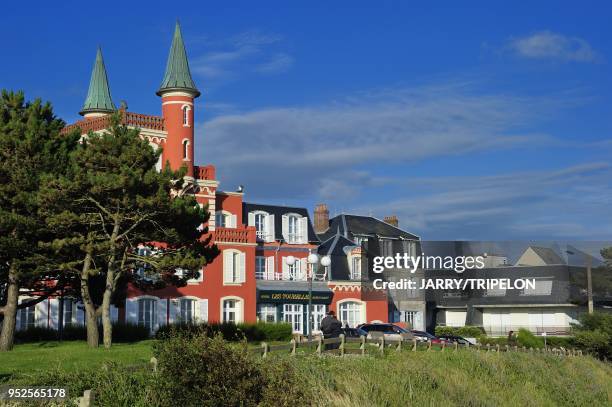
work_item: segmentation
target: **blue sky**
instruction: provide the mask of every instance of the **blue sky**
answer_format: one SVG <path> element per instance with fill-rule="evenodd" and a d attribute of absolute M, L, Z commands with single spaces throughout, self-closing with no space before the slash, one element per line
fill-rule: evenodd
<path fill-rule="evenodd" d="M 233 190 L 238 184 L 246 185 L 246 200 L 311 207 L 318 202 L 327 202 L 333 213 L 398 214 L 402 227 L 427 239 L 609 239 L 612 222 L 612 30 L 608 21 L 612 8 L 607 2 L 567 3 L 472 2 L 459 6 L 455 1 L 430 7 L 408 2 L 191 2 L 106 2 L 101 9 L 98 3 L 11 2 L 3 6 L 0 88 L 23 89 L 28 98 L 39 97 L 52 101 L 59 116 L 73 122 L 84 100 L 97 44 L 102 45 L 114 102 L 127 101 L 130 111 L 159 114 L 161 105 L 154 93 L 161 81 L 176 17 L 180 19 L 194 78 L 203 93 L 196 107 L 196 162 L 216 164 L 223 189 Z"/>

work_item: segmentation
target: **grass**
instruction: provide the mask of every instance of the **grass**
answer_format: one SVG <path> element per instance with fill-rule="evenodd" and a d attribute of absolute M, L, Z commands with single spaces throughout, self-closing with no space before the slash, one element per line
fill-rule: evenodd
<path fill-rule="evenodd" d="M 283 352 L 272 352 L 267 360 L 286 359 L 295 366 L 304 383 L 312 392 L 313 404 L 321 406 L 346 406 L 365 405 L 370 406 L 441 405 L 478 406 L 589 406 L 612 405 L 612 365 L 587 357 L 562 357 L 518 352 L 500 353 L 470 350 L 419 352 L 387 350 L 384 358 L 377 355 L 373 354 L 364 357 L 352 355 L 342 358 L 331 356 L 318 357 L 307 353 L 294 358 Z M 18 345 L 12 352 L 0 353 L 0 382 L 23 378 L 41 371 L 50 371 L 59 368 L 64 371 L 74 371 L 80 368 L 98 368 L 105 362 L 113 361 L 119 364 L 134 364 L 150 360 L 152 340 L 133 344 L 117 344 L 111 349 L 88 349 L 85 342 L 43 343 Z"/>
<path fill-rule="evenodd" d="M 151 357 L 151 341 L 145 341 L 129 344 L 114 344 L 110 350 L 102 347 L 95 349 L 89 349 L 85 341 L 67 341 L 63 342 L 42 342 L 16 345 L 11 352 L 0 352 L 0 383 L 9 381 L 11 377 L 59 368 L 66 371 L 72 371 L 82 368 L 99 368 L 103 363 L 112 361 L 123 364 L 132 364 L 149 361 Z"/>

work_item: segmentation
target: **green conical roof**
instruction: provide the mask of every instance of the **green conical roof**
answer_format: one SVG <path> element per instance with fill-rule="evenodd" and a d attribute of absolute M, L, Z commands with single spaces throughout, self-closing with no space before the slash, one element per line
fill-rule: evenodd
<path fill-rule="evenodd" d="M 160 96 L 165 91 L 177 90 L 178 91 L 189 91 L 195 93 L 195 97 L 199 97 L 200 93 L 196 87 L 191 76 L 187 56 L 178 21 L 177 21 L 173 39 L 167 63 L 165 74 L 160 87 L 156 94 Z"/>
<path fill-rule="evenodd" d="M 100 46 L 98 48 L 96 58 L 90 81 L 88 93 L 84 104 L 80 114 L 83 115 L 86 113 L 110 113 L 116 110 L 111 98 L 107 75 Z"/>

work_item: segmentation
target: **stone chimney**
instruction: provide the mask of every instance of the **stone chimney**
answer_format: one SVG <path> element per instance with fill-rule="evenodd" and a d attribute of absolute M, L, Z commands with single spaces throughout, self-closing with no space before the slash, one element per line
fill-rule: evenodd
<path fill-rule="evenodd" d="M 398 227 L 399 225 L 398 217 L 396 215 L 393 215 L 389 216 L 385 216 L 384 218 L 384 222 L 391 225 L 395 227 Z"/>
<path fill-rule="evenodd" d="M 329 212 L 328 208 L 326 204 L 317 204 L 314 209 L 314 229 L 317 234 L 323 233 L 329 229 Z"/>

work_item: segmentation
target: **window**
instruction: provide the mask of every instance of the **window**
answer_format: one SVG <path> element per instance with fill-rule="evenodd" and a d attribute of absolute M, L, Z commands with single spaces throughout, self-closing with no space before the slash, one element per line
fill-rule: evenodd
<path fill-rule="evenodd" d="M 266 230 L 266 226 L 267 214 L 262 213 L 258 213 L 256 214 L 255 215 L 255 223 L 257 238 L 264 240 L 266 240 L 267 235 Z"/>
<path fill-rule="evenodd" d="M 69 326 L 73 324 L 76 313 L 76 301 L 67 297 L 63 301 L 63 326 Z"/>
<path fill-rule="evenodd" d="M 552 291 L 552 280 L 537 279 L 537 277 L 534 281 L 534 287 L 528 287 L 530 288 L 525 287 L 519 295 L 526 296 L 547 296 L 551 295 Z"/>
<path fill-rule="evenodd" d="M 223 280 L 225 284 L 239 284 L 245 282 L 245 254 L 239 251 L 235 250 L 225 250 L 223 253 L 224 258 L 223 259 L 224 280 Z"/>
<path fill-rule="evenodd" d="M 185 139 L 182 143 L 183 151 L 183 160 L 189 160 L 189 140 Z"/>
<path fill-rule="evenodd" d="M 223 322 L 233 323 L 237 323 L 238 305 L 238 301 L 234 299 L 223 300 Z"/>
<path fill-rule="evenodd" d="M 157 300 L 153 299 L 138 299 L 138 324 L 147 328 L 152 332 L 156 326 L 157 320 Z"/>
<path fill-rule="evenodd" d="M 340 319 L 343 324 L 353 328 L 362 323 L 362 304 L 358 302 L 352 301 L 347 301 L 339 304 L 340 312 Z"/>
<path fill-rule="evenodd" d="M 184 298 L 180 300 L 179 304 L 180 310 L 180 322 L 186 322 L 190 323 L 195 322 L 197 301 L 194 299 L 188 299 Z"/>
<path fill-rule="evenodd" d="M 298 333 L 303 333 L 303 304 L 284 304 L 283 309 L 283 314 L 284 322 L 288 323 L 292 326 L 293 332 Z"/>
<path fill-rule="evenodd" d="M 267 279 L 266 272 L 266 258 L 263 256 L 256 256 L 256 270 L 255 268 L 256 274 L 256 278 L 259 279 Z"/>
<path fill-rule="evenodd" d="M 259 320 L 262 322 L 272 323 L 276 322 L 277 313 L 277 309 L 276 305 L 272 304 L 260 304 L 259 307 Z"/>
<path fill-rule="evenodd" d="M 26 330 L 35 326 L 35 305 L 26 308 L 22 308 L 18 310 L 20 319 L 19 323 L 19 330 Z"/>
<path fill-rule="evenodd" d="M 360 280 L 361 278 L 361 258 L 357 256 L 353 256 L 352 259 L 350 271 L 350 279 L 353 280 Z"/>
<path fill-rule="evenodd" d="M 289 243 L 299 243 L 301 239 L 300 232 L 300 221 L 298 217 L 294 215 L 288 216 L 288 239 Z"/>
<path fill-rule="evenodd" d="M 226 213 L 221 212 L 217 212 L 216 215 L 216 226 L 219 227 L 227 227 L 229 222 L 229 215 Z"/>
<path fill-rule="evenodd" d="M 322 304 L 313 304 L 312 315 L 312 331 L 315 332 L 319 332 L 320 330 L 320 324 L 321 320 L 325 317 L 326 310 L 326 306 Z"/>
<path fill-rule="evenodd" d="M 393 241 L 389 239 L 381 239 L 380 242 L 381 248 L 381 252 L 382 256 L 386 256 L 387 257 L 393 256 Z"/>
<path fill-rule="evenodd" d="M 357 245 L 361 246 L 363 242 L 367 242 L 367 237 L 365 236 L 355 236 L 354 239 L 354 243 Z"/>
<path fill-rule="evenodd" d="M 414 328 L 418 318 L 418 311 L 400 311 L 400 320 L 401 322 L 405 322 L 409 324 L 409 327 Z"/>
<path fill-rule="evenodd" d="M 287 265 L 288 274 L 286 279 L 288 280 L 299 281 L 305 280 L 305 276 L 301 269 L 301 264 L 302 262 L 296 259 L 295 263 L 291 265 Z"/>
<path fill-rule="evenodd" d="M 185 127 L 189 127 L 189 114 L 190 108 L 188 105 L 184 105 L 182 108 L 183 114 L 183 126 Z"/>

